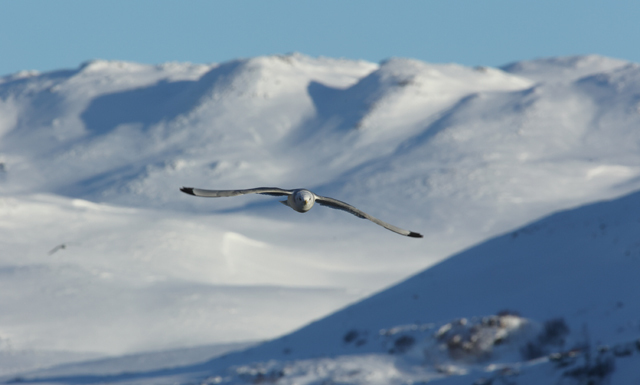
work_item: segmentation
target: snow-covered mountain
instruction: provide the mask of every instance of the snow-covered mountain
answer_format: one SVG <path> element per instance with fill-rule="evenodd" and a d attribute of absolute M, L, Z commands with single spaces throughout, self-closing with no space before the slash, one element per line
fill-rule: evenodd
<path fill-rule="evenodd" d="M 640 67 L 636 64 L 597 56 L 544 59 L 511 64 L 501 68 L 469 68 L 453 64 L 430 64 L 408 59 L 391 59 L 379 64 L 295 55 L 243 59 L 211 66 L 174 63 L 155 66 L 121 62 L 92 61 L 75 69 L 47 73 L 23 72 L 0 78 L 0 258 L 1 285 L 0 348 L 11 352 L 50 351 L 97 356 L 270 338 L 284 334 L 480 242 L 558 210 L 629 193 L 639 188 Z M 388 222 L 426 234 L 423 240 L 407 239 L 342 212 L 317 208 L 302 216 L 263 196 L 208 200 L 180 194 L 181 185 L 209 188 L 243 188 L 259 186 L 303 187 L 343 200 Z M 444 314 L 432 322 L 449 322 Z"/>
<path fill-rule="evenodd" d="M 203 362 L 165 370 L 138 370 L 129 374 L 88 376 L 90 365 L 44 371 L 22 379 L 26 382 L 67 383 L 109 382 L 154 383 L 175 381 L 187 383 L 369 384 L 406 384 L 410 383 L 473 384 L 509 383 L 518 384 L 564 383 L 577 384 L 634 384 L 640 380 L 640 309 L 637 302 L 640 284 L 637 278 L 640 270 L 640 192 L 618 199 L 589 205 L 555 214 L 484 242 L 423 271 L 396 285 L 285 336 L 252 348 Z"/>
<path fill-rule="evenodd" d="M 212 367 L 233 368 L 214 374 L 234 384 L 264 376 L 282 377 L 281 383 L 303 384 L 330 381 L 341 383 L 407 383 L 463 374 L 467 379 L 453 379 L 442 383 L 471 383 L 482 378 L 521 384 L 555 383 L 564 377 L 568 383 L 596 383 L 633 384 L 640 380 L 640 309 L 638 305 L 640 260 L 640 192 L 616 200 L 598 203 L 555 214 L 473 247 L 394 286 L 288 335 L 255 348 L 210 362 Z M 347 374 L 354 367 L 360 367 L 356 373 Z"/>

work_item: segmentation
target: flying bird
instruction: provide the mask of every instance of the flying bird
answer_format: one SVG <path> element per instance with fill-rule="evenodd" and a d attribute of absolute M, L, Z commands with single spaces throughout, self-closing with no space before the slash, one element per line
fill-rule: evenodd
<path fill-rule="evenodd" d="M 52 255 L 57 252 L 57 251 L 66 249 L 67 245 L 64 243 L 59 245 L 58 245 L 52 249 L 48 252 L 48 255 Z"/>
<path fill-rule="evenodd" d="M 296 211 L 302 213 L 309 211 L 315 203 L 335 209 L 342 210 L 352 214 L 360 218 L 367 219 L 389 230 L 402 235 L 417 238 L 423 238 L 421 234 L 415 232 L 402 229 L 380 220 L 346 203 L 333 198 L 320 196 L 306 189 L 297 189 L 289 190 L 272 187 L 262 187 L 250 189 L 238 190 L 210 190 L 187 187 L 183 187 L 179 190 L 187 194 L 202 197 L 230 197 L 248 194 L 259 194 L 275 196 L 287 196 L 287 199 L 280 203 L 290 207 Z"/>

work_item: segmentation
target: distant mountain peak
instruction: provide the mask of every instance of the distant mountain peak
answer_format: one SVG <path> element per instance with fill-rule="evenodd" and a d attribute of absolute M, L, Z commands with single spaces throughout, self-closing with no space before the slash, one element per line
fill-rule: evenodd
<path fill-rule="evenodd" d="M 628 61 L 606 57 L 598 55 L 577 55 L 573 56 L 552 57 L 516 62 L 500 67 L 504 71 L 532 79 L 532 80 L 545 82 L 554 81 L 561 81 L 568 82 L 583 77 L 602 72 L 610 71 L 628 65 Z"/>

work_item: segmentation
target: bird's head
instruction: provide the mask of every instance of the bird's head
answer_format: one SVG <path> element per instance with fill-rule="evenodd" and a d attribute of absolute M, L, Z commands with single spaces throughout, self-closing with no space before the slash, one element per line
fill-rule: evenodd
<path fill-rule="evenodd" d="M 299 190 L 294 193 L 294 201 L 297 209 L 302 212 L 311 209 L 315 202 L 315 198 L 314 194 L 307 190 Z"/>

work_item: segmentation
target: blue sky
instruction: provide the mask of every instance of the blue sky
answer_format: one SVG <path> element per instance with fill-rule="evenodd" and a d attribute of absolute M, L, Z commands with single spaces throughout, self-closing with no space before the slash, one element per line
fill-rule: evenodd
<path fill-rule="evenodd" d="M 153 63 L 184 61 L 199 63 L 221 62 L 235 58 L 297 51 L 312 56 L 343 57 L 377 62 L 392 56 L 409 57 L 430 62 L 454 62 L 466 65 L 499 66 L 510 62 L 540 57 L 595 53 L 640 62 L 640 1 L 606 0 L 545 0 L 529 1 L 507 0 L 398 0 L 394 1 L 332 0 L 313 1 L 299 0 L 246 0 L 224 1 L 186 0 L 179 1 L 157 0 L 5 0 L 0 3 L 0 76 L 25 69 L 48 70 L 76 67 L 86 60 L 98 58 Z"/>

